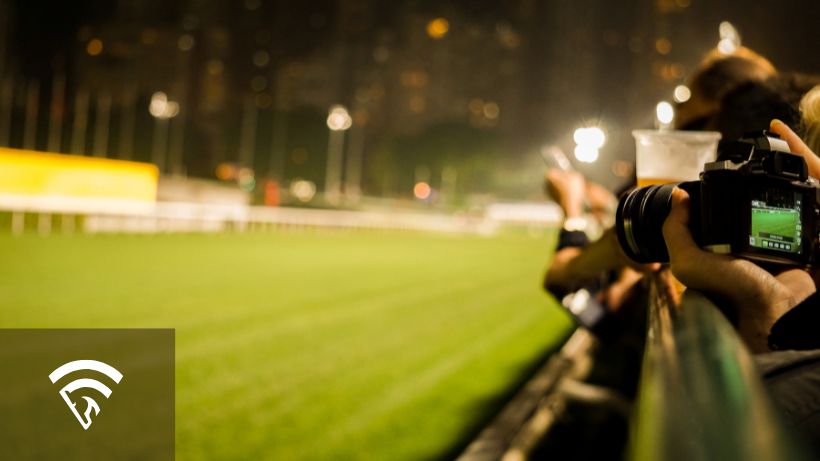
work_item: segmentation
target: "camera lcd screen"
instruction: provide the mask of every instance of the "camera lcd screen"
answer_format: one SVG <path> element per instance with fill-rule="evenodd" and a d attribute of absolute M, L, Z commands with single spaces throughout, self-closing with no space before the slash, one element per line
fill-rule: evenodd
<path fill-rule="evenodd" d="M 766 190 L 751 199 L 751 230 L 748 243 L 753 247 L 788 253 L 801 253 L 801 194 L 792 191 L 772 190 Z"/>

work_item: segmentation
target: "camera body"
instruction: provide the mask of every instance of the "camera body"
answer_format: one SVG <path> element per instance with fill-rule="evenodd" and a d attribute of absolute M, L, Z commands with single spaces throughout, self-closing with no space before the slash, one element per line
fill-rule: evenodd
<path fill-rule="evenodd" d="M 721 144 L 717 161 L 706 164 L 699 181 L 650 186 L 634 190 L 621 198 L 618 206 L 616 229 L 621 246 L 628 256 L 638 262 L 666 262 L 669 258 L 661 231 L 663 223 L 670 209 L 672 191 L 677 185 L 690 195 L 690 229 L 695 240 L 701 248 L 715 253 L 728 254 L 765 264 L 789 265 L 809 267 L 816 263 L 818 251 L 818 213 L 820 209 L 820 190 L 815 179 L 809 177 L 806 163 L 802 157 L 790 153 L 785 142 L 765 131 L 746 136 L 738 141 Z"/>

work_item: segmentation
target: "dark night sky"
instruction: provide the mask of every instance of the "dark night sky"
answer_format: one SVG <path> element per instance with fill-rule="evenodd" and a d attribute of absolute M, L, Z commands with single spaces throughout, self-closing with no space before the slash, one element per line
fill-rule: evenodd
<path fill-rule="evenodd" d="M 630 129 L 651 126 L 654 106 L 659 99 L 670 99 L 672 89 L 682 78 L 665 81 L 652 73 L 657 62 L 675 63 L 688 72 L 717 40 L 717 24 L 727 19 L 737 26 L 745 44 L 768 57 L 779 69 L 820 74 L 820 55 L 815 51 L 820 43 L 816 29 L 820 15 L 818 0 L 762 1 L 651 0 L 511 1 L 397 1 L 343 0 L 301 1 L 284 0 L 94 1 L 72 2 L 60 1 L 0 0 L 0 11 L 10 13 L 2 75 L 48 82 L 55 71 L 65 70 L 70 86 L 81 84 L 80 72 L 90 61 L 81 60 L 85 43 L 77 36 L 87 29 L 93 36 L 113 27 L 148 27 L 182 33 L 186 18 L 195 15 L 200 29 L 226 30 L 231 47 L 224 57 L 229 75 L 228 94 L 237 95 L 248 92 L 247 83 L 255 69 L 233 64 L 249 60 L 241 47 L 251 42 L 261 26 L 270 31 L 271 81 L 281 83 L 278 75 L 295 62 L 338 62 L 340 66 L 332 76 L 334 91 L 328 98 L 351 102 L 357 87 L 375 82 L 387 88 L 389 102 L 364 137 L 368 152 L 386 143 L 386 134 L 414 135 L 401 132 L 408 123 L 389 106 L 397 103 L 390 83 L 402 70 L 379 67 L 369 61 L 372 49 L 384 45 L 406 67 L 413 65 L 426 69 L 430 80 L 425 119 L 408 124 L 423 132 L 426 123 L 459 122 L 459 111 L 439 112 L 443 106 L 467 105 L 470 95 L 502 102 L 500 123 L 480 128 L 496 138 L 520 165 L 531 165 L 522 160 L 544 143 L 555 143 L 571 150 L 571 128 L 587 120 L 606 122 L 611 141 L 602 153 L 601 162 L 586 171 L 595 178 L 612 185 L 618 181 L 607 168 L 614 159 L 632 157 Z M 449 83 L 436 90 L 439 73 L 434 65 L 437 43 L 426 43 L 408 31 L 421 30 L 428 19 L 441 16 L 451 21 L 444 61 L 473 67 L 484 59 L 486 63 L 470 84 Z M 461 40 L 470 34 L 491 34 L 506 28 L 515 31 L 521 43 L 509 51 L 491 51 L 483 40 Z M 197 139 L 215 123 L 204 118 L 188 120 L 189 139 Z M 208 48 L 198 46 L 192 66 L 194 76 L 209 63 Z M 670 53 L 660 57 L 651 44 L 660 36 L 671 42 Z M 199 80 L 190 77 L 185 90 L 196 100 Z M 236 103 L 223 110 L 226 124 L 237 117 Z M 222 154 L 201 163 L 205 173 Z M 435 93 L 454 100 L 445 105 Z M 232 134 L 224 134 L 228 153 Z M 504 66 L 512 66 L 510 73 L 502 75 Z"/>

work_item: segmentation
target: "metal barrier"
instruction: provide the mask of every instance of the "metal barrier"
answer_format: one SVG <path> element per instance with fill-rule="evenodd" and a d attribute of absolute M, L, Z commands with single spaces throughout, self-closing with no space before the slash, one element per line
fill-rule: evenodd
<path fill-rule="evenodd" d="M 630 459 L 641 461 L 648 460 L 745 460 L 797 460 L 806 458 L 783 428 L 774 412 L 749 354 L 730 324 L 711 302 L 697 292 L 687 291 L 679 305 L 674 300 L 674 288 L 668 277 L 660 273 L 651 281 L 648 332 L 637 405 L 633 421 Z"/>

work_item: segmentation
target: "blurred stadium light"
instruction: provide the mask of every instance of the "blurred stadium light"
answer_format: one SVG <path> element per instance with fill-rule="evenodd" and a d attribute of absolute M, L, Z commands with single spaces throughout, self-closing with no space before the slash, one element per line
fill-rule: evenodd
<path fill-rule="evenodd" d="M 681 84 L 681 85 L 676 86 L 674 90 L 673 95 L 675 102 L 681 103 L 685 102 L 689 100 L 691 96 L 691 90 L 685 85 Z"/>
<path fill-rule="evenodd" d="M 606 136 L 603 130 L 595 126 L 590 127 L 584 127 L 576 129 L 573 136 L 576 146 L 574 152 L 576 159 L 585 163 L 593 163 L 599 158 L 599 150 L 606 142 Z"/>
<path fill-rule="evenodd" d="M 431 194 L 432 190 L 430 186 L 427 182 L 421 181 L 416 183 L 413 190 L 415 197 L 420 200 L 425 200 L 429 198 Z"/>
<path fill-rule="evenodd" d="M 167 96 L 164 92 L 156 92 L 152 95 L 149 107 L 149 112 L 155 121 L 154 135 L 151 154 L 152 161 L 162 172 L 167 167 L 166 163 L 168 140 L 169 121 L 178 115 L 180 110 L 179 104 L 175 101 L 169 100 Z"/>
<path fill-rule="evenodd" d="M 656 109 L 656 119 L 659 124 L 660 128 L 668 128 L 674 120 L 674 108 L 668 101 L 662 101 L 657 104 Z"/>
<path fill-rule="evenodd" d="M 722 21 L 719 26 L 719 31 L 720 39 L 717 48 L 720 53 L 727 55 L 734 53 L 742 44 L 740 35 L 734 25 L 728 21 Z"/>

